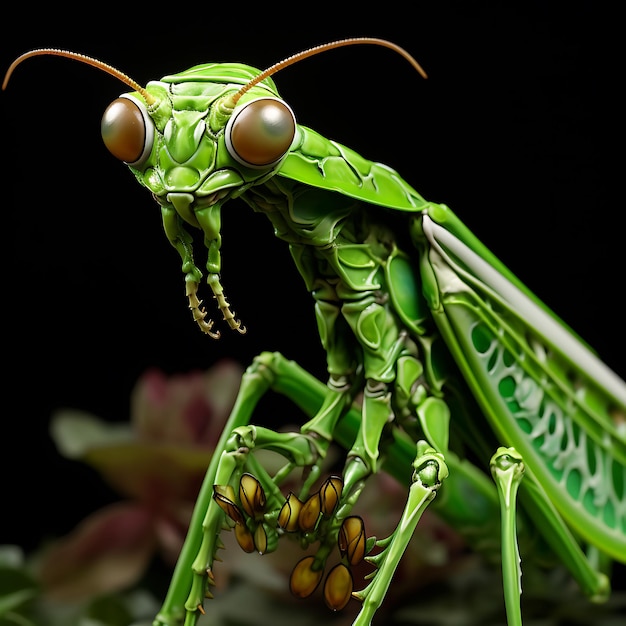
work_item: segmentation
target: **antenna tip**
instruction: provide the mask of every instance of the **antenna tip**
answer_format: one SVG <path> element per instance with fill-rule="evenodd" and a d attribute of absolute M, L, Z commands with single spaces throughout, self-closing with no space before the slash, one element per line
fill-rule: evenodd
<path fill-rule="evenodd" d="M 15 60 L 9 67 L 6 72 L 4 78 L 2 85 L 3 92 L 6 88 L 8 84 L 10 78 L 16 65 L 16 64 Z"/>

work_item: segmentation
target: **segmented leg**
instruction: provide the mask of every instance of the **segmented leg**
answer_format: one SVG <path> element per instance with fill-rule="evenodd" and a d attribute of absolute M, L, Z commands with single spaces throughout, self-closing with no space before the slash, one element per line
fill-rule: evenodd
<path fill-rule="evenodd" d="M 204 307 L 202 307 L 202 302 L 197 298 L 198 283 L 188 281 L 186 284 L 186 293 L 189 303 L 189 308 L 192 312 L 193 318 L 203 332 L 214 339 L 218 339 L 221 336 L 219 331 L 213 331 L 214 322 L 212 319 L 206 320 L 207 313 Z"/>
<path fill-rule="evenodd" d="M 215 554 L 208 555 L 205 563 L 199 566 L 195 573 L 191 565 L 196 561 L 205 533 L 203 526 L 207 512 L 212 501 L 217 472 L 222 452 L 228 448 L 228 443 L 237 428 L 248 425 L 254 410 L 262 396 L 280 379 L 280 384 L 276 387 L 276 391 L 293 398 L 309 414 L 319 407 L 319 395 L 310 393 L 298 380 L 298 372 L 291 374 L 292 368 L 288 361 L 278 355 L 270 353 L 263 353 L 256 358 L 243 375 L 237 398 L 209 466 L 199 493 L 184 544 L 176 566 L 168 592 L 160 611 L 154 621 L 154 626 L 178 626 L 184 621 L 187 626 L 195 624 L 198 613 L 197 606 L 192 605 L 195 600 L 200 605 L 204 596 L 203 580 L 206 574 L 206 569 Z M 194 584 L 193 601 L 189 603 L 191 585 Z M 216 534 L 221 529 L 221 525 L 215 529 Z M 302 386 L 301 393 L 296 391 Z M 210 584 L 210 576 L 206 583 Z M 200 571 L 204 567 L 204 573 Z"/>
<path fill-rule="evenodd" d="M 279 479 L 269 475 L 253 455 L 255 450 L 264 449 L 279 453 L 286 458 L 286 470 L 278 473 L 286 475 L 296 466 L 310 470 L 318 467 L 324 453 L 313 438 L 297 433 L 279 433 L 269 429 L 250 425 L 236 428 L 233 432 L 220 456 L 214 479 L 213 498 L 209 504 L 202 524 L 203 532 L 202 541 L 191 567 L 194 574 L 190 593 L 185 604 L 188 614 L 193 615 L 202 610 L 203 601 L 214 579 L 213 564 L 217 550 L 221 547 L 219 536 L 225 522 L 224 514 L 230 519 L 229 526 L 233 528 L 240 547 L 246 552 L 269 553 L 277 547 L 279 528 L 277 522 L 287 498 L 279 491 Z M 312 471 L 316 477 L 320 472 Z"/>
<path fill-rule="evenodd" d="M 520 597 L 522 593 L 520 559 L 517 538 L 516 511 L 516 499 L 518 488 L 522 480 L 525 469 L 521 455 L 513 448 L 500 447 L 493 456 L 490 463 L 491 472 L 497 486 L 499 494 L 501 513 L 502 566 L 505 603 L 508 626 L 521 626 L 522 622 L 521 616 Z"/>
<path fill-rule="evenodd" d="M 244 375 L 238 397 L 209 468 L 167 596 L 154 626 L 194 626 L 201 612 L 203 598 L 213 583 L 213 561 L 220 546 L 219 536 L 226 518 L 240 535 L 244 546 L 257 551 L 270 551 L 275 544 L 273 532 L 297 532 L 310 544 L 318 541 L 325 551 L 339 550 L 342 562 L 327 573 L 324 588 L 327 604 L 338 609 L 350 596 L 364 601 L 356 626 L 366 626 L 383 601 L 396 567 L 421 514 L 429 504 L 477 548 L 498 543 L 498 500 L 496 486 L 480 471 L 448 450 L 444 457 L 438 447 L 447 447 L 443 431 L 448 418 L 442 404 L 425 398 L 416 410 L 427 403 L 419 422 L 440 435 L 434 450 L 422 442 L 415 459 L 415 446 L 393 423 L 383 442 L 379 464 L 403 483 L 408 479 L 406 470 L 414 459 L 414 471 L 404 512 L 396 530 L 385 541 L 366 537 L 361 520 L 350 512 L 368 476 L 367 464 L 356 455 L 348 459 L 341 480 L 333 476 L 321 482 L 321 487 L 307 497 L 307 492 L 320 477 L 319 460 L 325 454 L 326 440 L 315 433 L 280 433 L 248 424 L 259 400 L 269 389 L 290 399 L 309 417 L 331 413 L 332 438 L 347 450 L 353 449 L 362 425 L 362 410 L 348 406 L 349 390 L 333 390 L 278 353 L 264 353 L 257 357 Z M 540 525 L 550 544 L 579 579 L 599 596 L 609 588 L 605 576 L 595 571 L 537 483 L 528 475 L 520 490 L 520 498 Z M 309 584 L 301 580 L 311 577 L 313 590 L 323 574 L 313 555 L 295 566 L 291 591 L 298 591 Z M 348 567 L 364 558 L 377 568 L 370 583 L 362 590 L 353 593 Z M 261 447 L 276 450 L 286 459 L 285 469 L 270 477 L 255 459 L 253 451 Z M 280 493 L 282 477 L 295 466 L 311 468 L 298 495 Z M 406 374 L 407 390 L 418 377 Z M 420 369 L 409 359 L 407 372 Z M 450 474 L 437 492 L 449 466 Z M 452 406 L 455 416 L 462 407 Z"/>
<path fill-rule="evenodd" d="M 438 453 L 423 440 L 417 443 L 417 456 L 413 463 L 414 471 L 407 501 L 400 520 L 394 532 L 387 538 L 376 542 L 376 546 L 383 549 L 380 553 L 365 559 L 377 567 L 370 583 L 362 590 L 351 595 L 362 601 L 363 605 L 352 626 L 369 626 L 376 611 L 383 601 L 393 576 L 420 519 L 427 506 L 432 502 L 444 480 L 448 475 L 448 469 L 442 454 Z"/>
<path fill-rule="evenodd" d="M 212 319 L 206 320 L 207 313 L 206 309 L 202 306 L 202 301 L 197 298 L 198 282 L 186 281 L 186 293 L 193 318 L 203 332 L 214 339 L 219 339 L 222 334 L 218 331 L 213 331 L 214 322 Z M 220 311 L 222 312 L 223 318 L 230 328 L 242 334 L 247 332 L 241 321 L 235 318 L 235 314 L 231 311 L 230 306 L 224 295 L 218 276 L 211 274 L 207 281 L 213 292 L 213 296 L 216 300 Z"/>

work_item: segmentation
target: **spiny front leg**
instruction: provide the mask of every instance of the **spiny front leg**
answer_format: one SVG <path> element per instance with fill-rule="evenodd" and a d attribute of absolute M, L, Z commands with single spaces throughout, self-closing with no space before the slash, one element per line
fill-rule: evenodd
<path fill-rule="evenodd" d="M 235 428 L 220 458 L 214 480 L 213 495 L 202 524 L 203 533 L 201 545 L 191 566 L 193 577 L 190 593 L 185 604 L 187 615 L 186 626 L 195 624 L 198 613 L 204 613 L 203 599 L 213 597 L 209 589 L 214 583 L 213 563 L 218 549 L 222 547 L 220 533 L 224 528 L 233 529 L 239 546 L 246 552 L 269 553 L 276 549 L 282 524 L 287 523 L 284 511 L 289 501 L 280 491 L 280 482 L 295 468 L 303 468 L 306 474 L 318 476 L 320 464 L 324 457 L 325 449 L 319 447 L 317 440 L 309 436 L 291 432 L 279 433 L 269 429 L 251 425 Z M 287 462 L 272 477 L 255 456 L 256 450 L 270 450 L 283 456 Z M 334 484 L 330 478 L 323 487 L 321 491 L 333 490 Z M 329 494 L 320 500 L 324 503 L 332 502 Z M 328 513 L 335 507 L 331 503 Z"/>
<path fill-rule="evenodd" d="M 198 611 L 188 599 L 193 580 L 206 574 L 200 571 L 201 564 L 197 574 L 192 571 L 192 565 L 196 560 L 204 535 L 203 524 L 208 510 L 213 501 L 214 487 L 222 453 L 232 444 L 232 435 L 237 429 L 250 423 L 251 417 L 260 399 L 271 389 L 292 399 L 310 416 L 319 408 L 323 394 L 323 384 L 277 353 L 264 352 L 256 357 L 244 373 L 236 401 L 216 448 L 197 499 L 187 535 L 182 549 L 165 599 L 154 621 L 154 626 L 179 626 L 185 620 L 191 625 L 197 617 Z M 194 600 L 201 604 L 204 594 L 197 580 Z M 205 565 L 210 561 L 205 553 Z M 214 531 L 221 531 L 221 523 Z"/>
<path fill-rule="evenodd" d="M 189 307 L 192 312 L 193 318 L 203 332 L 214 339 L 218 339 L 221 336 L 219 331 L 213 331 L 214 322 L 212 319 L 206 320 L 207 313 L 206 309 L 202 306 L 202 301 L 197 298 L 198 283 L 193 281 L 186 281 L 186 293 L 189 303 Z M 212 274 L 208 277 L 207 281 L 212 290 L 220 311 L 222 312 L 223 318 L 231 329 L 235 330 L 241 334 L 245 334 L 247 330 L 241 323 L 241 321 L 235 318 L 235 314 L 231 311 L 230 306 L 224 295 L 218 275 Z"/>
<path fill-rule="evenodd" d="M 231 311 L 230 306 L 224 294 L 222 286 L 218 274 L 212 272 L 207 278 L 207 282 L 210 287 L 217 302 L 219 309 L 223 315 L 223 319 L 231 329 L 235 330 L 241 334 L 245 334 L 247 331 L 245 326 L 243 326 L 240 320 L 236 319 L 235 314 Z"/>
<path fill-rule="evenodd" d="M 363 605 L 353 626 L 368 626 L 384 599 L 393 576 L 420 519 L 427 506 L 434 498 L 448 472 L 444 457 L 425 441 L 419 441 L 417 445 L 417 456 L 413 463 L 414 470 L 407 500 L 402 516 L 394 532 L 387 538 L 378 541 L 375 537 L 367 537 L 361 517 L 349 514 L 364 486 L 367 465 L 357 457 L 348 460 L 344 474 L 345 484 L 336 511 L 315 529 L 319 546 L 315 554 L 304 557 L 293 570 L 290 583 L 292 593 L 298 597 L 307 597 L 315 591 L 325 572 L 326 563 L 333 549 L 338 548 L 340 559 L 327 574 L 323 586 L 323 594 L 327 606 L 334 611 L 342 610 L 352 598 L 362 601 Z M 364 560 L 376 566 L 375 572 L 367 577 L 373 579 L 363 591 L 354 592 L 351 569 Z M 376 554 L 368 556 L 376 548 L 381 550 Z"/>
<path fill-rule="evenodd" d="M 400 521 L 391 535 L 385 539 L 376 541 L 375 545 L 382 549 L 380 553 L 365 557 L 367 561 L 373 564 L 376 568 L 371 581 L 362 591 L 352 593 L 353 597 L 363 602 L 362 608 L 352 626 L 369 626 L 376 611 L 382 603 L 397 567 L 423 513 L 435 497 L 443 481 L 448 475 L 448 469 L 442 454 L 437 452 L 426 441 L 418 441 L 417 446 L 417 455 L 413 463 L 414 470 L 407 500 Z"/>
<path fill-rule="evenodd" d="M 193 318 L 203 332 L 214 339 L 219 339 L 220 335 L 219 331 L 215 332 L 212 329 L 214 325 L 214 321 L 212 319 L 206 320 L 207 313 L 205 308 L 202 305 L 202 301 L 198 299 L 197 295 L 198 287 L 198 282 L 188 281 L 186 283 L 186 293 Z"/>

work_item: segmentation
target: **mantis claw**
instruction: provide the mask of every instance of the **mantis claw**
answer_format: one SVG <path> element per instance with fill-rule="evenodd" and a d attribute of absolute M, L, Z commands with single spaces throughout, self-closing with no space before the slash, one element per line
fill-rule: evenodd
<path fill-rule="evenodd" d="M 226 299 L 219 278 L 219 274 L 213 273 L 207 277 L 207 282 L 211 289 L 217 302 L 219 310 L 222 312 L 223 318 L 231 329 L 237 331 L 241 334 L 245 334 L 247 331 L 246 327 L 242 325 L 240 320 L 236 319 L 234 313 L 230 310 L 230 305 Z"/>
<path fill-rule="evenodd" d="M 218 331 L 212 331 L 214 324 L 213 319 L 205 320 L 207 313 L 205 309 L 201 307 L 202 301 L 197 298 L 198 283 L 193 281 L 186 281 L 186 293 L 194 320 L 203 332 L 215 339 L 219 339 L 222 334 Z M 235 330 L 241 334 L 246 334 L 247 328 L 243 326 L 240 320 L 236 319 L 234 313 L 230 310 L 230 306 L 225 297 L 217 280 L 209 280 L 209 284 L 212 289 L 220 311 L 222 312 L 224 320 L 232 330 Z"/>
<path fill-rule="evenodd" d="M 247 328 L 243 326 L 240 320 L 236 319 L 234 313 L 230 311 L 228 303 L 224 300 L 225 307 L 220 306 L 220 311 L 221 309 L 224 315 L 224 319 L 232 330 L 235 330 L 241 334 L 247 334 Z"/>
<path fill-rule="evenodd" d="M 191 283 L 187 283 L 187 295 L 189 302 L 189 307 L 192 312 L 193 318 L 204 333 L 209 335 L 214 339 L 219 339 L 221 333 L 218 331 L 211 331 L 214 324 L 213 320 L 209 319 L 208 321 L 205 320 L 207 313 L 205 309 L 201 308 L 202 302 L 197 297 L 197 284 L 193 283 L 193 287 L 190 287 Z"/>

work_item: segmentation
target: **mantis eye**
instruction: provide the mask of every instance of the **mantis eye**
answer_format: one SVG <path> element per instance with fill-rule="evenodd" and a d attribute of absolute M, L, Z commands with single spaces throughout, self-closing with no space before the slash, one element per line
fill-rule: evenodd
<path fill-rule="evenodd" d="M 242 105 L 235 110 L 226 127 L 225 138 L 228 151 L 233 158 L 246 167 L 257 168 L 263 168 L 274 165 L 286 154 L 295 136 L 296 125 L 294 113 L 287 104 L 276 98 L 264 97 L 253 100 Z"/>
<path fill-rule="evenodd" d="M 107 108 L 103 116 L 101 124 L 101 132 L 103 140 L 108 150 L 117 158 L 130 165 L 139 164 L 151 151 L 154 130 L 154 126 L 148 115 L 147 110 L 139 102 L 126 96 L 121 96 L 112 102 Z"/>

